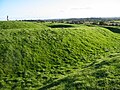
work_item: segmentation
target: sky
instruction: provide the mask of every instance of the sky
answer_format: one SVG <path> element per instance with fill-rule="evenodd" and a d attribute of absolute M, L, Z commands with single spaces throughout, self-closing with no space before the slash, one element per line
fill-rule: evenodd
<path fill-rule="evenodd" d="M 72 18 L 82 18 L 99 17 L 120 17 L 120 10 L 119 12 L 120 6 L 120 0 L 0 0 L 0 20 L 6 20 L 7 15 L 8 15 L 10 20 L 14 20 L 29 19 L 49 19 Z"/>

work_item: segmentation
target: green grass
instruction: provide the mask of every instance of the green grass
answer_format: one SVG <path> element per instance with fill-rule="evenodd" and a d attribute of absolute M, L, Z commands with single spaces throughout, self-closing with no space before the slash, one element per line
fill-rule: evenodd
<path fill-rule="evenodd" d="M 0 29 L 19 29 L 24 28 L 22 29 L 29 28 L 37 28 L 46 27 L 44 25 L 40 24 L 40 25 L 36 23 L 27 22 L 17 21 L 0 21 Z"/>
<path fill-rule="evenodd" d="M 103 89 L 103 88 L 107 89 L 112 88 L 108 81 L 109 79 L 114 81 L 116 83 L 112 87 L 116 89 L 119 88 L 119 76 L 114 76 L 119 74 L 119 64 L 118 66 L 119 60 L 119 54 L 115 56 L 110 54 L 118 53 L 120 52 L 120 35 L 109 30 L 108 29 L 96 26 L 74 25 L 70 25 L 75 27 L 69 28 L 53 28 L 47 27 L 52 24 L 46 23 L 42 23 L 44 24 L 39 23 L 13 22 L 14 24 L 10 24 L 12 22 L 4 22 L 5 28 L 0 29 L 0 89 L 3 90 L 7 89 L 18 90 L 28 89 L 29 90 L 34 89 L 38 89 L 42 90 L 47 89 L 54 89 L 58 90 L 65 89 L 65 90 L 69 89 L 74 90 L 79 88 L 82 89 Z M 110 67 L 109 76 L 105 71 Z M 17 27 L 13 25 L 18 24 L 22 24 Z M 110 64 L 104 64 L 104 62 L 110 62 Z M 117 58 L 115 62 L 111 62 L 115 59 L 113 58 Z M 2 22 L 0 22 L 0 26 L 3 26 Z M 29 27 L 29 24 L 31 24 L 34 26 Z M 108 76 L 112 77 L 114 79 L 110 79 Z M 101 76 L 105 72 L 105 76 Z M 106 83 L 102 85 L 98 83 Z M 97 67 L 97 65 L 100 66 L 101 67 Z M 10 26 L 10 28 L 7 27 Z"/>
<path fill-rule="evenodd" d="M 96 61 L 89 64 L 83 67 L 81 68 L 83 69 L 76 71 L 78 72 L 71 75 L 69 75 L 63 78 L 57 80 L 38 89 L 41 90 L 119 90 L 120 88 L 120 65 L 119 67 L 120 63 L 120 53 L 114 53 L 116 54 L 112 54 L 105 58 L 99 59 L 96 60 Z"/>
<path fill-rule="evenodd" d="M 120 20 L 114 20 L 116 21 L 112 21 L 115 22 L 120 22 Z"/>
<path fill-rule="evenodd" d="M 106 28 L 115 33 L 119 33 L 120 35 L 120 27 L 116 26 L 103 26 Z"/>

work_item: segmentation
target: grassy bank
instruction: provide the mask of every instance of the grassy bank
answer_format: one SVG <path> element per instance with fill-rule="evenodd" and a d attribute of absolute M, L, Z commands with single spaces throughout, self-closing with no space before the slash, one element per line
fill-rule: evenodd
<path fill-rule="evenodd" d="M 108 29 L 96 26 L 74 25 L 70 26 L 68 25 L 64 25 L 68 27 L 63 27 L 63 23 L 61 27 L 61 25 L 57 25 L 57 27 L 48 23 L 42 23 L 44 24 L 37 23 L 19 22 L 13 22 L 15 24 L 10 24 L 11 22 L 5 22 L 4 21 L 4 25 L 0 23 L 0 27 L 2 27 L 0 31 L 0 88 L 4 90 L 5 89 L 18 89 L 16 90 L 23 89 L 40 89 L 42 90 L 47 88 L 48 89 L 53 88 L 58 90 L 59 89 L 67 89 L 68 86 L 70 90 L 74 90 L 72 88 L 76 89 L 80 87 L 81 88 L 91 88 L 96 89 L 95 88 L 99 89 L 109 87 L 112 84 L 108 84 L 109 75 L 104 76 L 100 78 L 103 73 L 106 72 L 107 68 L 110 68 L 110 76 L 112 72 L 113 73 L 111 77 L 113 77 L 113 81 L 117 83 L 113 86 L 116 88 L 119 88 L 119 77 L 114 75 L 119 75 L 118 71 L 117 62 L 119 62 L 119 58 L 117 58 L 115 62 L 112 64 L 105 64 L 106 66 L 104 69 L 104 63 L 101 65 L 102 62 L 110 62 L 114 61 L 114 57 L 109 57 L 109 61 L 107 58 L 112 53 L 118 53 L 120 52 L 120 35 L 109 30 Z M 105 83 L 106 84 L 98 85 L 99 80 L 105 80 L 100 82 L 100 83 L 105 82 Z M 97 68 L 96 69 L 97 64 L 102 66 Z M 117 70 L 113 69 L 117 66 Z M 98 76 L 96 74 L 100 72 L 101 72 Z M 93 78 L 94 82 L 91 81 Z M 71 83 L 70 86 L 67 84 Z M 88 76 L 88 79 L 85 78 Z M 119 53 L 118 55 L 117 57 L 119 57 Z M 87 66 L 92 65 L 89 67 Z M 80 72 L 83 71 L 83 73 Z M 19 23 L 20 25 L 17 24 Z M 14 26 L 17 25 L 19 26 Z M 7 27 L 9 26 L 10 28 Z M 98 71 L 101 70 L 103 71 Z M 71 80 L 74 79 L 76 80 Z"/>

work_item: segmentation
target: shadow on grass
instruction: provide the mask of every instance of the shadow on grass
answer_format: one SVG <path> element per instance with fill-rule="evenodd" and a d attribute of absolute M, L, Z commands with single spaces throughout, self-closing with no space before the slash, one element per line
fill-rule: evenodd
<path fill-rule="evenodd" d="M 114 27 L 103 27 L 106 28 L 115 33 L 119 33 L 120 35 L 120 28 Z"/>
<path fill-rule="evenodd" d="M 74 26 L 71 25 L 51 25 L 48 27 L 55 28 L 69 28 Z"/>

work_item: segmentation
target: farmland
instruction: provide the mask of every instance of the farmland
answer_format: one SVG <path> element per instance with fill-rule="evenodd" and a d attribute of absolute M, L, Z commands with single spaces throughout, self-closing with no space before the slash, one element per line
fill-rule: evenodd
<path fill-rule="evenodd" d="M 74 24 L 56 23 L 43 22 L 43 23 L 32 22 L 14 21 L 0 21 L 0 89 L 3 90 L 35 90 L 73 90 L 77 90 L 81 89 L 90 90 L 99 90 L 103 89 L 110 90 L 115 90 L 120 89 L 120 51 L 120 34 L 119 30 L 120 30 L 119 26 L 115 26 L 103 27 L 95 25 Z"/>

